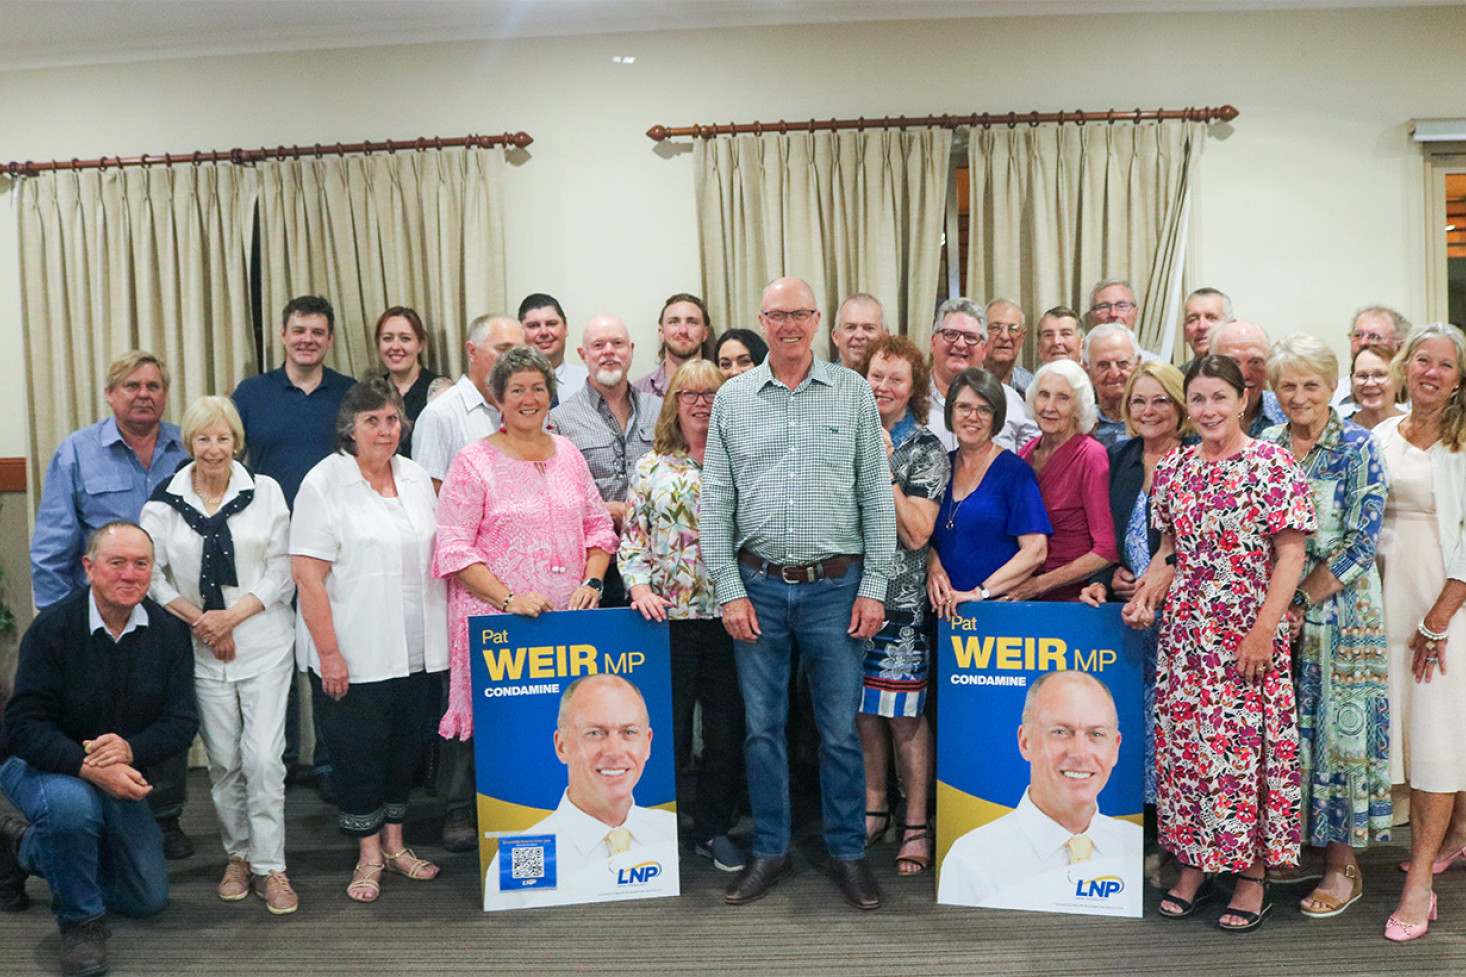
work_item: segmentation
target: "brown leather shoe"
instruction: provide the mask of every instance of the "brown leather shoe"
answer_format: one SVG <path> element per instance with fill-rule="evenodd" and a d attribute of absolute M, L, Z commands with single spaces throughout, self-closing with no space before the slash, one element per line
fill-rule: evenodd
<path fill-rule="evenodd" d="M 832 874 L 847 902 L 860 910 L 872 910 L 881 906 L 881 893 L 866 858 L 850 860 L 831 859 Z"/>
<path fill-rule="evenodd" d="M 30 904 L 30 899 L 25 890 L 25 884 L 28 873 L 22 868 L 19 858 L 19 845 L 29 825 L 22 817 L 0 816 L 0 912 L 18 912 L 27 909 Z"/>
<path fill-rule="evenodd" d="M 98 977 L 108 972 L 107 953 L 107 940 L 110 934 L 103 915 L 78 922 L 60 924 L 61 940 L 60 963 L 63 977 Z"/>
<path fill-rule="evenodd" d="M 764 897 L 776 883 L 792 872 L 792 861 L 788 853 L 776 858 L 751 858 L 745 867 L 730 884 L 725 893 L 725 903 L 732 905 L 744 905 Z"/>

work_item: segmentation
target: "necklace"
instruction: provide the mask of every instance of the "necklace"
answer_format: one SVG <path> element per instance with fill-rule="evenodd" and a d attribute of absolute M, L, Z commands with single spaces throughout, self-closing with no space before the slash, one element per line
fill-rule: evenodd
<path fill-rule="evenodd" d="M 216 497 L 210 497 L 203 495 L 199 484 L 200 480 L 196 470 L 192 476 L 192 486 L 195 492 L 206 506 L 215 507 L 221 504 L 223 499 L 223 494 Z"/>
<path fill-rule="evenodd" d="M 987 469 L 990 467 L 994 445 L 990 442 L 987 447 L 985 455 L 981 462 L 982 466 L 978 473 L 971 490 L 960 500 L 955 500 L 955 476 L 953 482 L 955 503 L 949 512 L 945 524 L 946 530 L 951 531 L 955 529 L 955 522 L 962 506 L 968 498 L 973 495 L 985 476 Z"/>

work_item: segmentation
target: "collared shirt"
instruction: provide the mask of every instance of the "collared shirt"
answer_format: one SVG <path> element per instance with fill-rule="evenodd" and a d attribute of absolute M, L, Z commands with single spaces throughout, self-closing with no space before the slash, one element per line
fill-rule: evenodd
<path fill-rule="evenodd" d="M 303 479 L 291 526 L 290 553 L 331 563 L 325 585 L 339 648 L 348 663 L 351 682 L 373 682 L 410 675 L 408 639 L 409 612 L 404 599 L 404 584 L 411 583 L 421 591 L 426 672 L 442 671 L 448 667 L 446 583 L 433 577 L 431 567 L 436 537 L 436 496 L 428 474 L 412 460 L 393 455 L 391 462 L 398 499 L 385 499 L 367 483 L 354 457 L 339 451 L 320 462 Z M 302 614 L 296 614 L 297 663 L 319 673 L 319 655 Z M 417 534 L 414 565 L 405 565 L 398 518 L 391 509 L 399 503 Z"/>
<path fill-rule="evenodd" d="M 1259 438 L 1267 428 L 1277 424 L 1287 423 L 1287 418 L 1275 394 L 1270 391 L 1264 391 L 1262 397 L 1261 408 L 1253 420 L 1249 428 L 1248 435 L 1253 438 Z"/>
<path fill-rule="evenodd" d="M 507 836 L 528 835 L 551 835 L 555 836 L 556 886 L 552 888 L 500 891 L 500 860 L 496 851 L 486 874 L 484 910 L 493 910 L 680 895 L 675 813 L 632 805 L 622 826 L 631 833 L 628 850 L 612 856 L 606 835 L 613 829 L 575 806 L 565 793 L 554 812 L 526 831 L 501 833 Z M 655 863 L 660 871 L 646 881 L 625 881 L 623 869 Z"/>
<path fill-rule="evenodd" d="M 664 399 L 671 381 L 665 371 L 665 360 L 658 362 L 653 370 L 636 381 L 632 384 L 633 388 L 643 393 Z"/>
<path fill-rule="evenodd" d="M 588 383 L 573 398 L 563 399 L 550 415 L 550 429 L 570 440 L 584 457 L 603 499 L 607 501 L 625 501 L 631 473 L 640 458 L 651 451 L 655 436 L 655 425 L 663 404 L 660 398 L 628 388 L 630 411 L 624 432 L 604 397 Z"/>
<path fill-rule="evenodd" d="M 115 419 L 111 417 L 70 434 L 58 447 L 47 468 L 30 551 L 34 602 L 39 609 L 51 605 L 87 583 L 81 563 L 87 533 L 115 520 L 135 521 L 157 485 L 173 475 L 179 466 L 189 460 L 177 425 L 160 423 L 150 465 L 145 469 L 124 440 Z"/>
<path fill-rule="evenodd" d="M 574 364 L 567 360 L 563 361 L 554 371 L 557 383 L 557 387 L 555 399 L 557 405 L 562 404 L 576 395 L 585 385 L 589 375 L 589 371 L 584 365 Z"/>
<path fill-rule="evenodd" d="M 892 477 L 908 499 L 922 499 L 940 505 L 946 492 L 951 466 L 948 454 L 937 437 L 926 428 L 913 425 L 904 433 L 893 431 L 893 435 L 901 435 L 889 460 Z M 885 603 L 888 609 L 907 611 L 919 609 L 926 600 L 927 544 L 912 550 L 901 542 L 896 552 L 896 570 L 889 582 Z"/>
<path fill-rule="evenodd" d="M 1131 436 L 1126 429 L 1126 422 L 1122 419 L 1116 420 L 1106 416 L 1102 410 L 1098 410 L 1096 426 L 1090 433 L 1093 438 L 1107 448 L 1130 440 Z"/>
<path fill-rule="evenodd" d="M 1039 436 L 1038 426 L 1029 416 L 1026 401 L 1016 390 L 1007 384 L 1002 384 L 1005 397 L 1005 420 L 1003 429 L 991 439 L 999 446 L 1015 452 L 1030 440 Z M 933 382 L 927 427 L 942 441 L 948 451 L 956 450 L 957 442 L 955 435 L 947 429 L 945 422 L 945 397 Z"/>
<path fill-rule="evenodd" d="M 1026 396 L 1027 387 L 1032 383 L 1034 376 L 1033 372 L 1016 364 L 1012 371 L 1009 385 L 1021 396 Z"/>
<path fill-rule="evenodd" d="M 775 564 L 808 565 L 842 554 L 864 554 L 860 596 L 882 601 L 895 567 L 896 530 L 894 504 L 879 417 L 869 385 L 860 375 L 815 358 L 807 376 L 792 390 L 774 378 L 768 361 L 722 385 L 714 404 L 704 466 L 701 517 L 703 555 L 722 604 L 747 596 L 738 570 L 737 555 L 742 548 Z"/>
<path fill-rule="evenodd" d="M 669 602 L 668 617 L 673 620 L 708 619 L 720 617 L 721 610 L 699 546 L 699 511 L 702 466 L 687 454 L 647 454 L 638 462 L 627 495 L 628 506 L 617 559 L 627 589 L 643 583 Z"/>
<path fill-rule="evenodd" d="M 254 473 L 271 476 L 279 485 L 291 507 L 302 480 L 311 468 L 335 450 L 335 422 L 340 405 L 346 393 L 357 382 L 352 378 L 325 367 L 318 385 L 308 393 L 292 384 L 284 366 L 243 380 L 231 395 L 243 422 L 249 467 Z"/>
<path fill-rule="evenodd" d="M 225 607 L 232 607 L 246 595 L 254 595 L 265 609 L 241 622 L 232 632 L 236 648 L 234 660 L 221 662 L 207 644 L 195 637 L 193 643 L 196 676 L 217 681 L 238 681 L 259 676 L 292 662 L 295 616 L 290 604 L 294 593 L 289 552 L 290 511 L 278 484 L 264 474 L 253 478 L 242 464 L 235 462 L 219 509 L 250 488 L 256 493 L 248 506 L 228 518 L 227 523 L 234 547 L 237 585 L 223 585 Z M 164 607 L 180 597 L 202 610 L 204 604 L 199 585 L 204 540 L 173 507 L 162 501 L 149 501 L 143 508 L 140 524 L 153 537 L 155 556 L 150 596 Z M 193 486 L 193 465 L 187 465 L 170 482 L 167 489 L 205 517 L 209 514 Z"/>
<path fill-rule="evenodd" d="M 149 626 L 146 611 L 141 603 L 133 606 L 123 630 L 119 635 L 113 636 L 102 615 L 96 601 L 95 589 L 88 589 L 88 600 L 89 630 L 93 635 L 99 632 L 114 643 L 120 643 L 122 639 L 135 630 Z"/>
<path fill-rule="evenodd" d="M 424 468 L 430 476 L 440 482 L 444 482 L 454 456 L 470 442 L 489 436 L 497 432 L 502 422 L 501 413 L 486 401 L 480 389 L 464 374 L 453 386 L 426 405 L 418 417 L 413 434 L 412 459 Z"/>
<path fill-rule="evenodd" d="M 1083 834 L 1093 843 L 1092 859 L 1071 865 L 1067 843 L 1075 834 L 1040 811 L 1026 792 L 1015 810 L 958 838 L 941 864 L 937 900 L 944 904 L 1055 911 L 1139 915 L 1142 895 L 1142 827 L 1095 812 Z M 1076 895 L 1076 885 L 1082 878 L 1119 877 L 1124 888 L 1103 903 Z"/>

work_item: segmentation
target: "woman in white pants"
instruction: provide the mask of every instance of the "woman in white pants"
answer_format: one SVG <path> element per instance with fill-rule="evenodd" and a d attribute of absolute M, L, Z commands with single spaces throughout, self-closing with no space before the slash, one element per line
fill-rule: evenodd
<path fill-rule="evenodd" d="M 252 476 L 236 459 L 245 447 L 241 420 L 230 399 L 209 395 L 194 402 L 183 416 L 182 437 L 192 461 L 159 487 L 142 511 L 141 523 L 154 540 L 155 558 L 151 596 L 193 628 L 200 732 L 209 756 L 212 794 L 228 862 L 217 892 L 226 901 L 243 901 L 252 889 L 276 916 L 296 911 L 298 900 L 284 869 L 284 725 L 289 685 L 293 678 L 294 615 L 290 605 L 294 590 L 288 551 L 290 513 L 278 483 L 265 476 Z"/>

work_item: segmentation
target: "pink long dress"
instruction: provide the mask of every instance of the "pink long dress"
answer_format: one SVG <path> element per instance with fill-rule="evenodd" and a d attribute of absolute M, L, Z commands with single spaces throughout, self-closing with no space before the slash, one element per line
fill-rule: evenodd
<path fill-rule="evenodd" d="M 571 595 L 584 578 L 587 548 L 600 548 L 614 554 L 618 543 L 612 520 L 580 452 L 567 439 L 552 434 L 556 452 L 547 462 L 514 460 L 483 439 L 470 443 L 455 456 L 443 483 L 438 504 L 438 535 L 432 573 L 449 581 L 448 602 L 451 671 L 449 701 L 439 728 L 440 736 L 468 740 L 473 726 L 467 620 L 471 615 L 503 614 L 502 610 L 477 598 L 458 582 L 457 571 L 481 562 L 513 593 L 538 592 L 557 610 L 567 609 Z"/>

